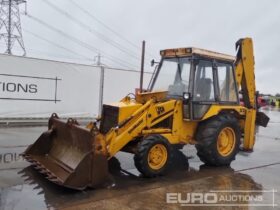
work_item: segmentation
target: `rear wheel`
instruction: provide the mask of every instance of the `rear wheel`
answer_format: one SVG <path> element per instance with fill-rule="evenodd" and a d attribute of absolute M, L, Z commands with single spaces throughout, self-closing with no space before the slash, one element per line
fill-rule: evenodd
<path fill-rule="evenodd" d="M 197 152 L 198 157 L 199 156 L 200 160 L 209 165 L 221 166 L 222 165 L 229 165 L 234 159 L 239 150 L 241 133 L 238 121 L 234 116 L 230 115 L 222 114 L 224 115 L 219 115 L 211 119 L 201 123 L 198 128 L 196 138 L 198 142 L 196 146 Z"/>
<path fill-rule="evenodd" d="M 169 167 L 171 157 L 171 147 L 168 141 L 163 137 L 159 135 L 150 135 L 145 138 L 138 144 L 137 151 L 134 157 L 134 160 L 136 168 L 146 177 L 153 177 L 165 174 L 167 171 Z"/>

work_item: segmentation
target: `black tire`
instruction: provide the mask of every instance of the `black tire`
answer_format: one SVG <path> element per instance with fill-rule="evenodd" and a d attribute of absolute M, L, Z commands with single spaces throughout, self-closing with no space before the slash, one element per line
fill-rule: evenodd
<path fill-rule="evenodd" d="M 238 121 L 235 117 L 230 114 L 221 114 L 206 121 L 201 123 L 198 128 L 196 134 L 196 139 L 198 143 L 196 144 L 197 154 L 201 161 L 208 165 L 217 166 L 222 166 L 229 165 L 234 159 L 239 150 L 240 145 L 241 131 L 239 126 Z M 228 154 L 221 155 L 219 151 L 218 146 L 218 137 L 221 131 L 226 128 L 231 128 L 235 135 L 235 141 Z"/>
<path fill-rule="evenodd" d="M 171 159 L 171 147 L 169 143 L 165 138 L 160 135 L 151 135 L 146 137 L 141 141 L 140 141 L 137 147 L 137 151 L 134 157 L 134 161 L 135 165 L 138 170 L 138 171 L 142 173 L 144 177 L 153 177 L 160 176 L 166 174 L 169 168 Z M 164 146 L 164 148 L 166 148 L 167 153 L 167 157 L 166 161 L 162 167 L 158 169 L 154 169 L 150 167 L 149 160 L 149 153 L 151 149 L 152 148 L 156 145 L 159 145 L 157 144 Z"/>
<path fill-rule="evenodd" d="M 121 173 L 121 164 L 119 160 L 115 157 L 111 157 L 113 158 L 109 159 L 108 164 L 108 169 L 110 174 L 117 175 Z"/>

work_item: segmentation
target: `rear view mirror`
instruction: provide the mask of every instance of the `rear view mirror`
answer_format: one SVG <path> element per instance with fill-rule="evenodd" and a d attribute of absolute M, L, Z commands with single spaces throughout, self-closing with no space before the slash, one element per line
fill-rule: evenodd
<path fill-rule="evenodd" d="M 152 61 L 151 59 L 151 64 L 152 68 L 155 64 L 159 64 L 159 62 L 157 62 L 153 59 Z"/>
<path fill-rule="evenodd" d="M 155 62 L 154 58 L 152 61 L 151 59 L 151 66 L 153 67 L 155 63 Z"/>

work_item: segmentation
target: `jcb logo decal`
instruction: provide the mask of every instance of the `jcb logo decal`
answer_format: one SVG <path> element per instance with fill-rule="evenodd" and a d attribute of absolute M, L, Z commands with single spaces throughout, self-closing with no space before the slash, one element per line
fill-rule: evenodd
<path fill-rule="evenodd" d="M 246 113 L 246 109 L 241 108 L 240 110 L 240 114 L 243 115 L 247 114 Z"/>
<path fill-rule="evenodd" d="M 156 107 L 157 114 L 159 115 L 165 112 L 165 111 L 164 107 L 160 106 L 158 107 Z"/>

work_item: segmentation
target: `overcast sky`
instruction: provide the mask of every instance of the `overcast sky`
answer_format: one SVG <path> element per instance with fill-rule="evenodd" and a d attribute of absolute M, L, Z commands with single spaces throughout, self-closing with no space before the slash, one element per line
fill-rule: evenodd
<path fill-rule="evenodd" d="M 193 46 L 235 55 L 235 42 L 242 37 L 253 37 L 255 52 L 257 87 L 261 92 L 274 94 L 280 91 L 280 0 L 274 0 L 207 0 L 175 0 L 171 1 L 165 0 L 144 0 L 138 1 L 124 0 L 28 0 L 27 11 L 33 18 L 21 15 L 24 40 L 28 56 L 84 63 L 95 63 L 94 58 L 99 51 L 102 57 L 101 61 L 107 65 L 117 67 L 136 69 L 140 67 L 140 48 L 142 39 L 147 41 L 147 65 L 152 58 L 159 59 L 159 49 Z M 37 21 L 43 21 L 71 36 L 70 38 L 47 27 Z M 53 45 L 34 36 L 31 32 L 55 43 L 60 47 Z M 48 2 L 61 9 L 64 13 L 59 12 L 47 3 Z M 17 46 L 13 53 L 19 53 Z M 89 14 L 84 13 L 80 8 L 89 12 Z M 79 4 L 80 9 L 72 3 Z M 1 50 L 3 53 L 4 49 L 2 42 Z M 25 11 L 23 6 L 20 11 Z M 62 49 L 61 47 L 67 48 L 68 50 Z M 73 37 L 78 40 L 73 41 Z"/>

